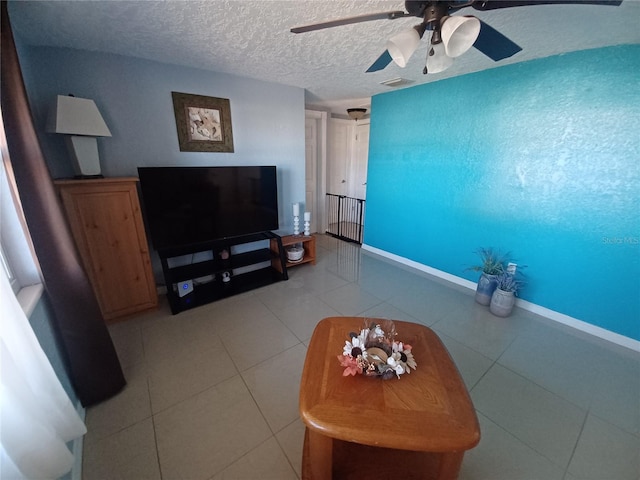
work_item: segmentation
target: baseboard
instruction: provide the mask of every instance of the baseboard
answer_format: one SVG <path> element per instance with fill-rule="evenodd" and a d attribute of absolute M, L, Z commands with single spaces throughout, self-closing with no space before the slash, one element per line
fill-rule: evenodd
<path fill-rule="evenodd" d="M 561 313 L 521 299 L 516 299 L 516 306 L 541 316 L 550 320 L 555 321 L 618 345 L 636 351 L 640 352 L 640 341 L 622 335 L 588 323 Z M 475 291 L 477 283 L 468 280 L 391 253 L 369 245 L 363 244 L 361 248 L 365 251 L 372 253 L 418 270 L 452 283 Z"/>

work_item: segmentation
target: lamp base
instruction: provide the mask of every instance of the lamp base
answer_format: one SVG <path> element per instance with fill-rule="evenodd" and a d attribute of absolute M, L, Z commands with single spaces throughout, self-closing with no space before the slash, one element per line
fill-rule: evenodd
<path fill-rule="evenodd" d="M 71 135 L 66 138 L 71 152 L 75 170 L 77 175 L 83 176 L 96 176 L 101 174 L 96 137 Z"/>
<path fill-rule="evenodd" d="M 104 178 L 104 175 L 100 174 L 96 175 L 75 175 L 74 174 L 73 179 L 77 180 L 86 179 L 100 179 Z"/>

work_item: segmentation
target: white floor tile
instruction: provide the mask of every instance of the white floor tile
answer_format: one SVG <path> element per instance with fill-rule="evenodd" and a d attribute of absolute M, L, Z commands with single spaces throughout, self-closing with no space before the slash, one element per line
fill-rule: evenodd
<path fill-rule="evenodd" d="M 238 373 L 234 363 L 220 340 L 217 339 L 210 344 L 208 349 L 186 349 L 178 356 L 169 357 L 149 368 L 149 391 L 153 413 L 156 413 L 199 393 L 223 381 L 232 377 Z"/>
<path fill-rule="evenodd" d="M 153 423 L 151 417 L 132 425 L 108 437 L 96 441 L 86 440 L 84 446 L 83 469 L 83 480 L 100 480 L 116 478 L 126 479 L 155 480 L 161 479 L 156 447 Z"/>
<path fill-rule="evenodd" d="M 262 443 L 271 436 L 271 432 L 240 376 L 236 376 L 155 415 L 154 420 L 157 441 L 158 455 L 163 478 L 170 479 L 184 478 L 193 479 L 207 479 L 220 472 Z"/>
<path fill-rule="evenodd" d="M 496 361 L 517 337 L 517 332 L 509 318 L 499 318 L 488 312 L 485 307 L 474 304 L 469 312 L 463 315 L 454 311 L 431 326 L 436 332 L 444 334 L 471 348 L 486 357 Z"/>
<path fill-rule="evenodd" d="M 297 344 L 300 340 L 276 317 L 266 307 L 265 306 L 264 311 L 257 315 L 248 315 L 238 318 L 237 324 L 225 331 L 219 332 L 225 347 L 233 360 L 239 371 L 243 371 Z"/>
<path fill-rule="evenodd" d="M 127 383 L 124 389 L 110 400 L 91 407 L 87 409 L 85 421 L 88 429 L 87 438 L 103 438 L 151 417 L 152 413 L 147 378 L 146 364 L 138 363 L 123 369 Z"/>
<path fill-rule="evenodd" d="M 601 357 L 596 348 L 573 336 L 548 328 L 545 333 L 540 333 L 521 335 L 511 344 L 509 348 L 499 360 L 501 364 L 540 385 L 550 391 L 584 408 L 588 408 L 593 397 L 594 387 L 600 377 L 601 365 Z"/>
<path fill-rule="evenodd" d="M 279 431 L 299 417 L 298 401 L 300 386 L 300 379 L 306 354 L 306 348 L 301 343 L 292 348 L 263 362 L 257 366 L 243 372 L 242 376 L 245 381 L 259 408 L 274 433 Z"/>
<path fill-rule="evenodd" d="M 305 426 L 301 419 L 299 418 L 278 432 L 275 435 L 290 463 L 293 467 L 298 477 L 302 478 L 302 458 L 305 430 Z"/>
<path fill-rule="evenodd" d="M 317 323 L 323 318 L 340 315 L 339 313 L 317 297 L 303 292 L 297 295 L 291 294 L 283 305 L 270 307 L 275 314 L 300 341 L 304 341 L 309 340 Z M 270 305 L 269 301 L 265 300 L 266 305 Z"/>
<path fill-rule="evenodd" d="M 482 437 L 478 446 L 465 454 L 459 478 L 463 480 L 559 480 L 563 478 L 564 470 L 556 466 L 550 461 L 480 414 L 479 419 Z"/>
<path fill-rule="evenodd" d="M 586 415 L 586 411 L 547 391 L 530 381 L 496 364 L 484 376 L 471 392 L 472 399 L 477 410 L 524 443 L 563 469 L 567 467 L 583 425 Z"/>
<path fill-rule="evenodd" d="M 569 467 L 569 473 L 576 478 L 598 480 L 604 479 L 621 480 L 637 480 L 640 476 L 640 438 L 625 432 L 618 428 L 592 415 L 589 415 Z"/>
<path fill-rule="evenodd" d="M 363 317 L 379 318 L 404 321 L 416 323 L 420 323 L 417 319 L 386 302 L 383 302 L 362 313 Z"/>
<path fill-rule="evenodd" d="M 249 479 L 272 480 L 297 480 L 298 477 L 284 454 L 277 441 L 272 437 L 245 455 L 221 472 L 215 475 L 211 480 L 245 480 Z"/>
<path fill-rule="evenodd" d="M 455 363 L 465 383 L 467 389 L 471 390 L 494 363 L 491 359 L 482 355 L 454 339 L 441 333 L 439 336 Z"/>
<path fill-rule="evenodd" d="M 472 291 L 403 266 L 326 235 L 317 236 L 317 264 L 290 268 L 290 279 L 171 316 L 165 296 L 160 298 L 160 307 L 109 327 L 128 382 L 122 393 L 87 410 L 88 433 L 84 442 L 84 479 L 104 479 L 279 479 L 300 478 L 304 428 L 298 412 L 299 382 L 308 342 L 317 322 L 327 316 L 352 315 L 412 321 L 429 326 L 441 337 L 472 395 L 480 419 L 482 439 L 477 447 L 466 453 L 460 478 L 466 480 L 640 480 L 640 355 L 517 308 L 506 320 L 492 315 L 485 306 L 475 304 Z"/>
<path fill-rule="evenodd" d="M 356 284 L 349 284 L 321 295 L 321 299 L 331 307 L 337 311 L 342 315 L 349 316 L 356 316 L 369 309 L 384 302 L 379 298 L 365 291 Z"/>

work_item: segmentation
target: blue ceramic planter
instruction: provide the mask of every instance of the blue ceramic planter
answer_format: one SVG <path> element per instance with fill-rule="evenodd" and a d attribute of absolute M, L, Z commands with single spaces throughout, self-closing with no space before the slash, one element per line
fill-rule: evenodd
<path fill-rule="evenodd" d="M 482 273 L 479 279 L 476 290 L 475 301 L 480 304 L 485 306 L 490 304 L 493 293 L 496 289 L 497 285 L 497 280 L 496 275 L 490 275 Z"/>

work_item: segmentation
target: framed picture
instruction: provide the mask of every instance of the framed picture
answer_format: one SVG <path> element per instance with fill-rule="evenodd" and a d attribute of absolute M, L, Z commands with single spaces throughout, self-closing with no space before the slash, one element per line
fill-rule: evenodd
<path fill-rule="evenodd" d="M 199 152 L 234 152 L 229 99 L 218 98 L 177 92 L 172 92 L 172 96 L 180 151 Z"/>

